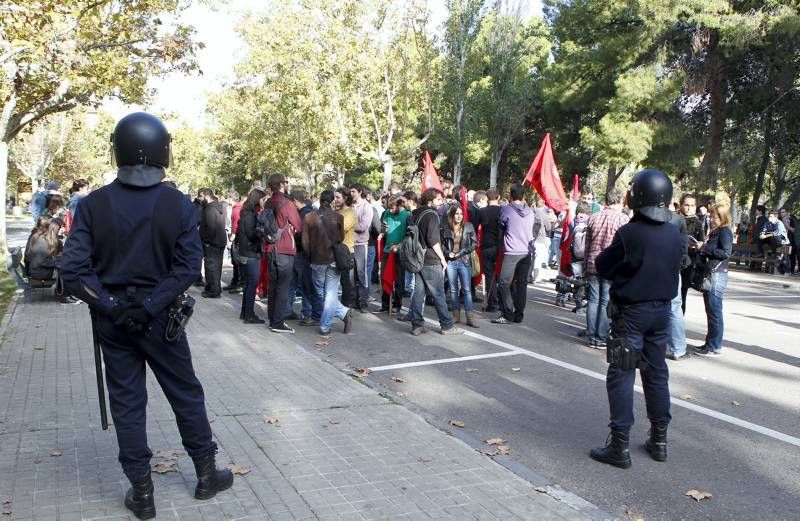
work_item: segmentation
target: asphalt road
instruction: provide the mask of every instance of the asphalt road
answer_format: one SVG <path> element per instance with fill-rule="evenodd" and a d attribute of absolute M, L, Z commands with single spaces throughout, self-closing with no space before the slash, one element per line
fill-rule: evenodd
<path fill-rule="evenodd" d="M 669 433 L 669 462 L 653 462 L 641 446 L 649 429 L 642 394 L 636 394 L 636 424 L 632 432 L 633 469 L 621 470 L 597 463 L 588 457 L 589 448 L 603 444 L 607 434 L 608 408 L 603 377 L 607 367 L 603 353 L 583 346 L 575 336 L 582 323 L 573 313 L 553 305 L 554 293 L 551 283 L 529 286 L 529 305 L 522 325 L 496 326 L 485 319 L 466 336 L 444 337 L 436 333 L 437 327 L 419 338 L 409 335 L 410 327 L 383 314 L 356 315 L 353 334 L 344 337 L 338 324 L 328 346 L 318 350 L 313 344 L 319 338 L 313 328 L 297 328 L 296 339 L 342 369 L 373 368 L 364 382 L 424 414 L 433 422 L 446 428 L 449 419 L 464 421 L 464 428 L 448 427 L 480 449 L 493 449 L 480 441 L 496 437 L 505 439 L 512 453 L 496 458 L 524 473 L 527 469 L 612 513 L 637 519 L 800 519 L 800 291 L 790 288 L 738 281 L 735 273 L 724 300 L 726 328 L 723 357 L 670 362 L 673 418 Z M 689 344 L 702 345 L 706 322 L 701 295 L 691 292 L 686 313 Z M 692 489 L 711 493 L 714 497 L 698 502 L 684 494 Z M 436 317 L 432 307 L 427 307 L 425 316 Z"/>

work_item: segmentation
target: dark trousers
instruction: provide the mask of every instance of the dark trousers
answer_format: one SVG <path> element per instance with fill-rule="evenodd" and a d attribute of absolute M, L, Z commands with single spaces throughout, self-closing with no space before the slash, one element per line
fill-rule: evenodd
<path fill-rule="evenodd" d="M 205 291 L 211 295 L 219 295 L 221 292 L 221 281 L 223 257 L 224 248 L 211 245 L 212 244 L 203 244 L 204 255 L 205 279 Z"/>
<path fill-rule="evenodd" d="M 645 356 L 647 366 L 640 371 L 646 404 L 648 418 L 653 425 L 666 426 L 671 421 L 668 382 L 669 375 L 665 355 L 669 338 L 670 316 L 670 301 L 652 301 L 625 306 L 623 312 L 625 329 L 624 333 L 634 348 Z M 635 370 L 624 370 L 609 366 L 606 383 L 610 412 L 610 429 L 628 433 L 634 423 L 633 406 Z M 612 330 L 615 335 L 620 334 L 615 323 Z"/>
<path fill-rule="evenodd" d="M 248 258 L 247 264 L 241 265 L 241 270 L 243 282 L 243 291 L 240 316 L 241 319 L 251 318 L 255 316 L 254 308 L 254 304 L 259 277 L 260 267 L 260 258 Z"/>
<path fill-rule="evenodd" d="M 217 447 L 213 440 L 204 401 L 203 389 L 193 370 L 189 346 L 185 333 L 174 343 L 168 343 L 163 340 L 167 321 L 166 312 L 150 322 L 150 331 L 140 335 L 130 335 L 122 328 L 116 327 L 109 318 L 98 315 L 96 322 L 97 332 L 103 352 L 110 407 L 119 446 L 119 460 L 126 476 L 133 481 L 149 475 L 152 453 L 148 445 L 146 431 L 146 414 L 147 396 L 145 363 L 149 366 L 160 385 L 174 412 L 184 448 L 192 459 L 215 454 Z"/>
<path fill-rule="evenodd" d="M 287 297 L 289 287 L 293 273 L 294 255 L 276 253 L 274 250 L 267 253 L 268 273 L 269 280 L 268 295 L 268 317 L 270 326 L 276 326 L 282 324 L 287 315 Z"/>
<path fill-rule="evenodd" d="M 242 285 L 243 277 L 240 273 L 240 267 L 243 266 L 238 263 L 233 261 L 233 258 L 231 254 L 232 268 L 232 277 L 230 283 L 228 287 L 230 288 Z"/>
<path fill-rule="evenodd" d="M 481 250 L 481 262 L 485 279 L 484 283 L 486 295 L 483 297 L 486 299 L 485 306 L 490 309 L 498 307 L 497 287 L 497 283 L 494 276 L 496 265 L 498 252 L 497 248 L 486 248 Z"/>
<path fill-rule="evenodd" d="M 501 269 L 497 284 L 501 311 L 505 319 L 518 323 L 522 321 L 527 301 L 527 277 L 531 262 L 531 255 L 510 255 L 506 254 L 503 258 Z"/>
<path fill-rule="evenodd" d="M 439 264 L 431 266 L 425 265 L 420 272 L 415 274 L 415 287 L 412 295 L 409 314 L 413 328 L 425 326 L 423 311 L 426 295 L 432 298 L 437 314 L 440 325 L 442 330 L 447 330 L 453 327 L 454 323 L 453 319 L 448 310 L 444 292 L 444 275 L 442 267 Z"/>
<path fill-rule="evenodd" d="M 354 297 L 354 287 L 353 283 L 354 269 L 349 269 L 351 270 L 340 272 L 341 298 L 340 300 L 343 305 L 348 308 L 353 307 Z"/>
<path fill-rule="evenodd" d="M 397 308 L 402 307 L 402 299 L 405 288 L 405 271 L 397 258 L 395 260 L 395 280 L 391 297 L 391 306 Z M 382 291 L 382 309 L 389 309 L 390 303 L 390 295 L 383 290 Z M 385 269 L 389 252 L 383 252 L 381 265 L 382 269 Z M 382 272 L 381 274 L 381 286 L 382 284 Z"/>
<path fill-rule="evenodd" d="M 303 252 L 298 252 L 294 259 L 292 279 L 287 294 L 287 313 L 292 314 L 295 296 L 299 293 L 302 299 L 301 314 L 303 318 L 312 318 L 319 321 L 322 310 L 322 303 L 318 301 L 313 285 L 311 267 L 308 257 Z"/>

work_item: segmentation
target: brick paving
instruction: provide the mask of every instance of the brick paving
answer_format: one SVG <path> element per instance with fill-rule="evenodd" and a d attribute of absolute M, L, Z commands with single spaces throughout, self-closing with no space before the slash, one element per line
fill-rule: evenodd
<path fill-rule="evenodd" d="M 575 507 L 581 500 L 566 502 L 536 490 L 533 485 L 400 405 L 396 405 L 296 344 L 292 336 L 272 334 L 263 326 L 240 326 L 232 300 L 200 301 L 188 330 L 194 363 L 206 393 L 209 418 L 220 449 L 217 463 L 245 465 L 251 471 L 236 478 L 233 488 L 204 503 L 191 497 L 196 478 L 191 460 L 183 452 L 172 412 L 155 380 L 148 375 L 148 435 L 152 451 L 180 450 L 176 460 L 154 458 L 152 463 L 172 464 L 178 472 L 154 473 L 158 519 L 203 520 L 241 519 L 254 520 L 484 520 L 598 519 L 605 516 L 588 504 Z M 3 341 L 0 353 L 0 520 L 133 520 L 121 502 L 128 485 L 118 465 L 113 424 L 108 431 L 100 430 L 89 316 L 85 305 L 59 305 L 42 293 L 27 305 L 19 298 L 12 303 L 2 325 Z M 276 424 L 267 424 L 265 415 L 279 419 Z"/>

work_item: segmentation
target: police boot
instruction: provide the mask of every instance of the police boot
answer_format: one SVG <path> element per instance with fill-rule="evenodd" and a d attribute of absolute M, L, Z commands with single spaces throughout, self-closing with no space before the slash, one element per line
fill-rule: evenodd
<path fill-rule="evenodd" d="M 479 328 L 479 326 L 475 318 L 474 312 L 470 311 L 466 311 L 468 312 L 465 312 L 466 316 L 466 324 L 471 327 L 475 328 Z"/>
<path fill-rule="evenodd" d="M 146 476 L 136 481 L 131 481 L 132 487 L 127 491 L 124 502 L 126 508 L 132 511 L 136 518 L 143 520 L 156 518 L 156 511 L 154 501 L 154 488 L 150 473 Z"/>
<path fill-rule="evenodd" d="M 658 426 L 652 423 L 649 434 L 649 438 L 645 443 L 645 447 L 653 459 L 656 461 L 662 462 L 667 460 L 667 426 Z"/>
<path fill-rule="evenodd" d="M 461 320 L 461 310 L 460 308 L 456 308 L 452 310 L 452 313 L 454 322 L 459 323 Z"/>
<path fill-rule="evenodd" d="M 233 473 L 228 469 L 216 469 L 215 457 L 213 454 L 208 456 L 200 458 L 193 458 L 198 481 L 195 491 L 195 498 L 203 500 L 212 498 L 219 492 L 227 489 L 231 487 L 233 482 Z"/>
<path fill-rule="evenodd" d="M 607 439 L 605 447 L 601 447 L 595 448 L 590 451 L 590 457 L 594 460 L 621 468 L 626 469 L 631 467 L 631 460 L 629 450 L 629 433 L 625 433 L 620 431 L 611 431 Z"/>

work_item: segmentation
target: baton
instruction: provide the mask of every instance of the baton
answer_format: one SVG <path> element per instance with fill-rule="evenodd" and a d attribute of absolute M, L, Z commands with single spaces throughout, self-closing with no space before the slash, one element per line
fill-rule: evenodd
<path fill-rule="evenodd" d="M 105 395 L 101 349 L 97 332 L 95 313 L 91 310 L 90 312 L 94 353 L 95 368 L 99 402 L 101 426 L 103 430 L 108 430 L 108 421 Z"/>

